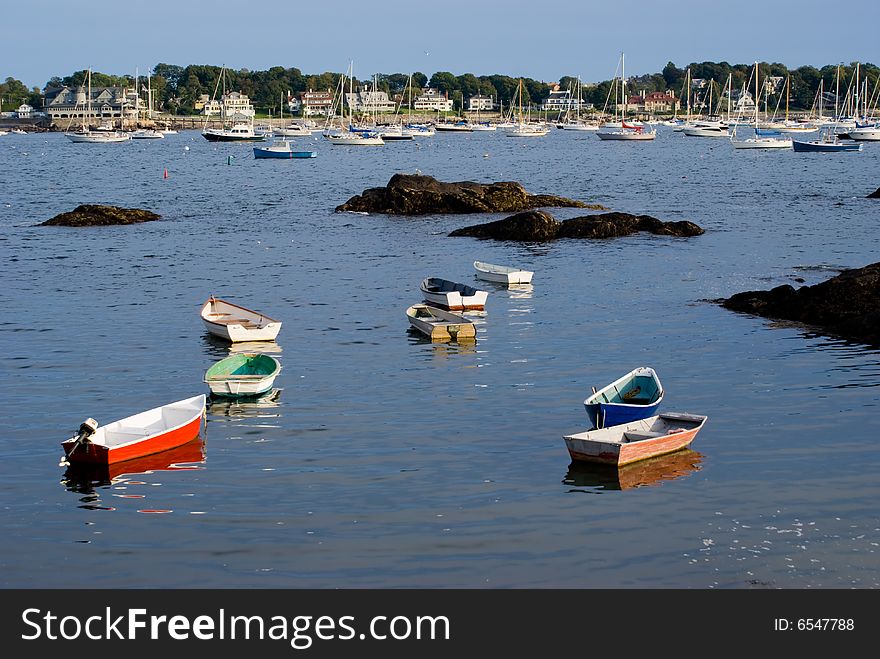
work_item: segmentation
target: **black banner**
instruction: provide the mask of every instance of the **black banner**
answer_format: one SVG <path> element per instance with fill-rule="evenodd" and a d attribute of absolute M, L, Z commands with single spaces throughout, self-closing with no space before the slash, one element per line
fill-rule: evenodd
<path fill-rule="evenodd" d="M 788 653 L 801 650 L 862 648 L 872 637 L 879 597 L 876 590 L 693 591 L 695 590 L 614 590 L 2 590 L 2 640 L 5 656 L 21 657 L 28 653 L 60 652 L 66 657 L 88 657 L 120 652 L 127 656 L 192 657 L 194 652 L 219 656 L 298 657 L 380 656 L 385 657 L 466 657 L 479 653 L 546 656 L 577 654 L 611 648 L 633 652 L 668 652 L 686 656 L 736 650 L 763 653 L 773 648 Z"/>

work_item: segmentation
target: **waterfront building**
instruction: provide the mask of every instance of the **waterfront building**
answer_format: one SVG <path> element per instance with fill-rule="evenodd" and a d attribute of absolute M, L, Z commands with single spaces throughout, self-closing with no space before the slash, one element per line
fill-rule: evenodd
<path fill-rule="evenodd" d="M 368 86 L 360 88 L 357 92 L 345 93 L 345 101 L 354 113 L 383 113 L 394 112 L 396 106 L 394 102 L 389 98 L 387 93 L 383 91 L 374 90 Z"/>
<path fill-rule="evenodd" d="M 426 87 L 422 91 L 415 99 L 413 103 L 413 110 L 445 112 L 453 111 L 453 100 L 448 98 L 448 94 L 441 94 L 437 89 Z"/>
<path fill-rule="evenodd" d="M 315 91 L 311 90 L 302 93 L 301 100 L 302 115 L 305 117 L 316 116 L 328 116 L 332 112 L 333 104 L 333 94 L 329 89 L 325 91 Z"/>
<path fill-rule="evenodd" d="M 225 116 L 228 121 L 249 121 L 253 119 L 255 111 L 249 100 L 248 96 L 239 92 L 231 92 L 222 96 L 220 100 L 206 100 L 206 94 L 201 97 L 198 103 L 202 105 L 201 113 L 206 116 L 215 116 L 220 115 Z"/>
<path fill-rule="evenodd" d="M 473 112 L 478 111 L 493 111 L 495 108 L 494 97 L 481 95 L 476 95 L 469 98 L 469 111 Z"/>
<path fill-rule="evenodd" d="M 91 116 L 109 121 L 119 120 L 135 122 L 142 107 L 136 89 L 124 87 L 91 87 L 91 104 L 87 96 L 87 90 L 85 86 L 73 88 L 65 86 L 60 88 L 47 90 L 44 105 L 44 112 L 52 121 L 65 120 L 82 121 L 89 112 L 89 104 L 91 108 Z"/>
<path fill-rule="evenodd" d="M 570 89 L 561 89 L 559 84 L 555 84 L 551 88 L 548 98 L 544 100 L 540 109 L 553 112 L 563 112 L 573 107 L 574 103 L 572 93 Z"/>

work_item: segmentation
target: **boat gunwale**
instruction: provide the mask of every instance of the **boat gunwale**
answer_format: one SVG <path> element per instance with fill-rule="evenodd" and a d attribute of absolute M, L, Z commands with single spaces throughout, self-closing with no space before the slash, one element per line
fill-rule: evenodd
<path fill-rule="evenodd" d="M 90 439 L 88 443 L 104 448 L 109 453 L 118 449 L 149 441 L 157 437 L 177 431 L 192 423 L 197 419 L 205 415 L 206 411 L 207 397 L 205 393 L 195 396 L 145 410 L 111 422 L 98 427 L 95 432 L 103 428 L 101 443 Z M 197 400 L 202 399 L 201 409 L 198 410 L 198 414 L 189 417 L 182 423 L 145 436 L 140 437 L 124 443 L 109 445 L 103 441 L 106 437 L 106 428 L 116 423 L 121 423 L 136 416 L 160 410 L 179 404 Z M 76 442 L 76 438 L 72 437 L 62 442 L 62 446 Z"/>

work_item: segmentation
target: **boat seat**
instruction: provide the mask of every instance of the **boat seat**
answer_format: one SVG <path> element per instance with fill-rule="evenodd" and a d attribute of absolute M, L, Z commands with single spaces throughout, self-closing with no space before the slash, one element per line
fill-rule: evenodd
<path fill-rule="evenodd" d="M 623 436 L 624 442 L 632 442 L 645 440 L 663 436 L 663 433 L 647 431 L 648 432 L 625 432 Z"/>

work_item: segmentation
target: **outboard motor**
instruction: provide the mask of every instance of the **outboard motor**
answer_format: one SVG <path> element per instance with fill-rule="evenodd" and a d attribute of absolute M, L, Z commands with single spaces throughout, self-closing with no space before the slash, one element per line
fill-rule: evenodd
<path fill-rule="evenodd" d="M 92 418 L 88 418 L 83 422 L 82 422 L 77 432 L 75 441 L 71 449 L 62 460 L 59 466 L 64 466 L 68 459 L 80 445 L 89 443 L 89 438 L 94 434 L 98 427 L 98 422 Z"/>

